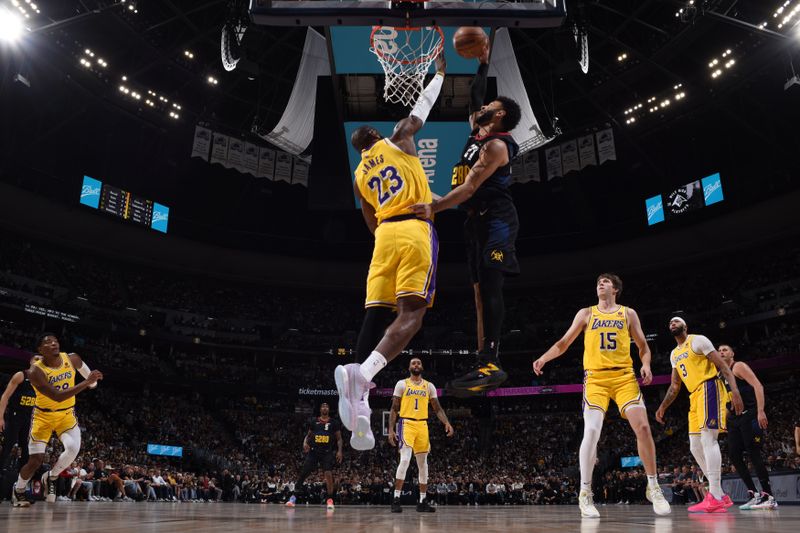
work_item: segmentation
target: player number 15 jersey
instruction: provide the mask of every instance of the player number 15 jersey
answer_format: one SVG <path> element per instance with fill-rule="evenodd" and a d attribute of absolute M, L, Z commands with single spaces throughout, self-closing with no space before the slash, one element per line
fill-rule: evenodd
<path fill-rule="evenodd" d="M 611 312 L 603 312 L 596 306 L 592 306 L 591 314 L 584 333 L 584 359 L 583 364 L 585 370 L 623 369 L 632 367 L 630 352 L 631 340 L 629 330 L 627 307 L 621 306 Z"/>

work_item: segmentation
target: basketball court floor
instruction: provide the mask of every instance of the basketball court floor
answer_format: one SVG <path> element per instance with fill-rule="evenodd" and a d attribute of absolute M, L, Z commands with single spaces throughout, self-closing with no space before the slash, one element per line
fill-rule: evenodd
<path fill-rule="evenodd" d="M 276 531 L 357 533 L 362 532 L 422 533 L 511 532 L 554 531 L 590 533 L 619 533 L 692 531 L 698 533 L 775 532 L 800 532 L 800 506 L 784 506 L 776 511 L 750 512 L 733 511 L 726 514 L 687 514 L 684 507 L 676 507 L 668 518 L 655 516 L 649 506 L 599 506 L 601 519 L 580 519 L 577 506 L 474 507 L 442 507 L 434 514 L 419 514 L 409 505 L 402 514 L 392 514 L 387 507 L 341 506 L 331 513 L 318 506 L 301 506 L 291 510 L 279 505 L 138 503 L 58 503 L 54 504 L 38 503 L 28 509 L 16 509 L 7 504 L 0 505 L 0 529 L 9 532 L 54 531 L 61 533 L 141 533 L 171 531 L 190 531 L 194 533 L 226 533 Z"/>

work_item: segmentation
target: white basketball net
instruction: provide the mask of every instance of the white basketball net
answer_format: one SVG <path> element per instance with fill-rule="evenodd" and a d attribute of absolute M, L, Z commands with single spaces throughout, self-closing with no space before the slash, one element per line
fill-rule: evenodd
<path fill-rule="evenodd" d="M 385 73 L 384 99 L 389 103 L 401 103 L 409 108 L 415 104 L 423 89 L 423 83 L 430 66 L 443 46 L 443 33 L 439 27 L 399 28 L 387 26 L 380 27 L 375 26 L 371 36 L 370 51 L 375 54 Z"/>

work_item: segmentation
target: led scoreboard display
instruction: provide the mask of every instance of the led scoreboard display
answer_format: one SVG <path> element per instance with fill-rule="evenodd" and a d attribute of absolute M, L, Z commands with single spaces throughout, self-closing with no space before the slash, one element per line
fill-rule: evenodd
<path fill-rule="evenodd" d="M 168 221 L 169 208 L 151 200 L 136 195 L 130 192 L 111 185 L 105 184 L 87 176 L 84 176 L 81 199 L 81 203 L 126 220 L 166 233 Z"/>

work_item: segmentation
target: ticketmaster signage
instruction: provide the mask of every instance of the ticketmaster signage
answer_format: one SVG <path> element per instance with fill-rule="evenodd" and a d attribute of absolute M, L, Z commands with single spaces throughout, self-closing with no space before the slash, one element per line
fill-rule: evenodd
<path fill-rule="evenodd" d="M 466 120 L 462 122 L 427 122 L 422 129 L 415 137 L 417 152 L 429 182 L 432 192 L 443 197 L 451 189 L 452 168 L 459 161 L 461 151 L 465 144 L 470 132 L 469 125 Z M 350 143 L 350 137 L 357 128 L 366 123 L 360 122 L 345 122 L 345 129 L 346 138 L 348 145 L 348 154 L 351 170 L 351 179 L 354 179 L 354 173 L 361 159 L 360 155 Z M 369 122 L 368 124 L 374 127 L 385 137 L 391 137 L 396 122 Z"/>

